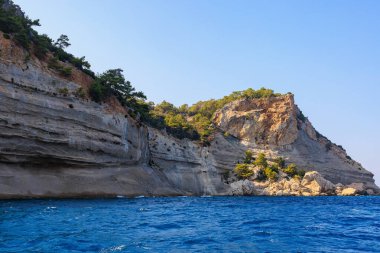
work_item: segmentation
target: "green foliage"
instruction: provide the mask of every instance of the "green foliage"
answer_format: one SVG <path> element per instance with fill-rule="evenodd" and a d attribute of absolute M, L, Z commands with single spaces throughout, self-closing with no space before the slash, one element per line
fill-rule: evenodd
<path fill-rule="evenodd" d="M 89 70 L 91 67 L 90 63 L 87 61 L 86 61 L 84 56 L 79 58 L 74 57 L 71 61 L 72 64 L 79 69 L 84 70 L 84 69 Z"/>
<path fill-rule="evenodd" d="M 84 99 L 86 96 L 86 94 L 83 88 L 81 87 L 80 87 L 75 91 L 74 95 L 80 98 Z"/>
<path fill-rule="evenodd" d="M 298 115 L 297 113 L 297 118 L 301 120 L 301 121 L 305 123 L 307 118 L 306 118 L 301 110 L 300 109 Z"/>
<path fill-rule="evenodd" d="M 113 95 L 118 99 L 121 104 L 133 108 L 139 99 L 145 100 L 146 99 L 145 95 L 141 92 L 136 92 L 134 88 L 129 81 L 126 81 L 123 74 L 123 70 L 119 69 L 111 69 L 98 76 L 91 86 L 90 89 L 90 94 L 94 101 L 101 102 L 112 95 Z"/>
<path fill-rule="evenodd" d="M 285 169 L 284 167 L 283 172 L 287 174 L 292 177 L 295 177 L 296 176 L 300 178 L 303 178 L 304 174 L 305 176 L 305 172 L 306 171 L 297 169 L 297 166 L 293 163 L 291 164 L 289 164 Z"/>
<path fill-rule="evenodd" d="M 265 173 L 264 174 L 264 169 L 260 169 L 257 174 L 257 176 L 255 180 L 259 181 L 263 181 L 267 180 L 267 177 Z"/>
<path fill-rule="evenodd" d="M 253 163 L 251 162 L 254 160 L 252 151 L 251 150 L 247 150 L 245 153 L 245 157 L 243 162 L 247 164 Z"/>
<path fill-rule="evenodd" d="M 269 166 L 264 169 L 264 173 L 265 177 L 271 180 L 276 180 L 278 175 L 277 173 L 278 173 L 274 167 L 270 166 Z"/>
<path fill-rule="evenodd" d="M 173 128 L 181 128 L 185 129 L 190 128 L 190 126 L 186 119 L 185 119 L 183 115 L 179 114 L 174 114 L 170 113 L 165 116 L 164 121 L 166 125 L 167 126 Z"/>
<path fill-rule="evenodd" d="M 278 165 L 277 166 L 281 169 L 285 168 L 285 161 L 283 157 L 277 157 L 274 162 Z"/>
<path fill-rule="evenodd" d="M 66 67 L 61 64 L 56 58 L 51 58 L 48 63 L 48 67 L 51 69 L 55 70 L 60 74 L 65 77 L 70 77 L 72 73 L 72 68 L 70 67 Z"/>
<path fill-rule="evenodd" d="M 193 127 L 198 133 L 201 138 L 207 138 L 212 136 L 215 131 L 215 128 L 212 123 L 212 119 L 216 111 L 232 101 L 243 98 L 247 99 L 267 97 L 273 96 L 277 96 L 280 94 L 274 94 L 272 90 L 262 88 L 256 91 L 250 88 L 244 91 L 239 91 L 231 93 L 231 94 L 220 99 L 213 99 L 205 101 L 201 101 L 189 107 L 186 105 L 181 106 L 180 109 L 177 109 L 178 113 L 186 114 L 188 119 L 190 123 Z"/>
<path fill-rule="evenodd" d="M 304 170 L 300 169 L 302 170 L 297 170 L 297 176 L 300 176 L 298 177 L 303 178 L 306 172 L 304 171 L 306 170 Z"/>
<path fill-rule="evenodd" d="M 141 92 L 137 92 L 130 82 L 125 80 L 125 78 L 123 74 L 123 70 L 119 69 L 111 69 L 97 76 L 91 86 L 90 85 L 89 93 L 92 99 L 96 102 L 104 102 L 108 97 L 114 96 L 117 98 L 121 105 L 126 106 L 130 109 L 131 116 L 135 116 L 140 115 L 140 117 L 148 121 L 150 119 L 149 114 L 150 109 L 151 111 L 151 105 L 145 102 L 146 96 Z"/>
<path fill-rule="evenodd" d="M 265 98 L 277 96 L 279 95 L 272 92 L 274 91 L 263 87 L 258 90 L 255 90 L 251 88 L 249 88 L 246 90 L 241 92 L 241 96 L 247 98 Z"/>
<path fill-rule="evenodd" d="M 287 174 L 292 177 L 296 175 L 297 173 L 297 168 L 295 164 L 293 163 L 289 164 L 285 169 L 284 167 L 283 172 Z"/>
<path fill-rule="evenodd" d="M 69 90 L 65 87 L 63 88 L 58 89 L 58 91 L 61 95 L 66 96 L 69 94 Z"/>
<path fill-rule="evenodd" d="M 184 108 L 184 105 L 181 109 L 176 107 L 172 104 L 164 101 L 154 107 L 154 104 L 150 104 L 147 112 L 144 113 L 142 118 L 145 122 L 154 127 L 161 129 L 166 129 L 167 132 L 173 135 L 178 138 L 200 139 L 200 137 L 186 117 L 186 114 L 182 112 Z"/>
<path fill-rule="evenodd" d="M 63 33 L 57 40 L 54 44 L 54 46 L 55 46 L 60 49 L 64 49 L 71 45 L 69 42 L 69 39 L 67 35 L 63 35 Z"/>
<path fill-rule="evenodd" d="M 51 52 L 57 60 L 70 63 L 92 77 L 95 77 L 94 73 L 90 70 L 90 64 L 82 58 L 77 58 L 63 50 L 69 46 L 70 46 L 68 35 L 61 35 L 55 43 L 46 34 L 40 35 L 32 28 L 35 26 L 40 26 L 39 20 L 31 20 L 22 12 L 19 6 L 14 4 L 12 1 L 6 2 L 4 0 L 0 0 L 0 29 L 4 34 L 4 38 L 13 39 L 16 43 L 24 48 L 41 60 L 45 59 L 49 52 Z M 59 70 L 63 76 L 70 76 L 72 71 L 67 68 L 63 68 Z"/>
<path fill-rule="evenodd" d="M 187 104 L 185 104 L 181 105 L 178 109 L 178 112 L 184 114 L 186 114 L 189 108 Z"/>
<path fill-rule="evenodd" d="M 59 70 L 59 71 L 62 75 L 66 77 L 70 77 L 72 73 L 72 68 L 70 67 L 64 67 L 60 69 Z"/>
<path fill-rule="evenodd" d="M 214 129 L 211 120 L 207 117 L 204 116 L 199 113 L 189 119 L 191 120 L 189 120 L 191 124 L 201 137 L 205 138 L 211 135 L 214 131 Z"/>
<path fill-rule="evenodd" d="M 254 174 L 253 170 L 250 168 L 248 164 L 237 164 L 235 168 L 234 167 L 234 171 L 240 179 L 246 179 L 250 177 Z"/>
<path fill-rule="evenodd" d="M 109 70 L 97 77 L 90 69 L 91 65 L 82 57 L 78 58 L 64 50 L 71 45 L 68 36 L 62 34 L 55 42 L 44 34 L 40 35 L 32 28 L 35 26 L 40 26 L 39 20 L 32 20 L 27 17 L 18 6 L 12 3 L 4 5 L 4 0 L 0 0 L 0 30 L 5 34 L 2 36 L 13 40 L 33 54 L 41 60 L 47 60 L 49 68 L 56 71 L 63 76 L 68 77 L 72 75 L 72 69 L 63 63 L 69 63 L 79 70 L 95 79 L 89 90 L 91 98 L 97 102 L 101 102 L 111 96 L 115 96 L 119 100 L 122 105 L 129 107 L 131 115 L 139 115 L 142 120 L 152 126 L 159 128 L 164 128 L 170 133 L 180 138 L 188 138 L 201 140 L 201 143 L 206 144 L 212 140 L 215 131 L 215 127 L 212 123 L 212 119 L 216 111 L 228 103 L 238 99 L 251 99 L 271 97 L 280 95 L 273 93 L 273 90 L 262 88 L 258 90 L 249 89 L 242 91 L 237 91 L 220 99 L 213 99 L 206 101 L 201 101 L 191 106 L 183 105 L 178 108 L 171 104 L 166 102 L 155 106 L 151 103 L 147 103 L 145 95 L 141 92 L 136 92 L 129 82 L 125 80 L 120 69 Z M 84 97 L 82 93 L 77 96 Z"/>
<path fill-rule="evenodd" d="M 5 33 L 13 35 L 13 39 L 20 45 L 25 48 L 28 49 L 33 40 L 34 30 L 31 28 L 34 26 L 40 26 L 39 20 L 32 20 L 23 14 L 19 7 L 10 2 L 12 4 L 4 4 L 4 1 L 0 0 L 0 30 Z"/>
<path fill-rule="evenodd" d="M 95 80 L 90 87 L 89 92 L 89 94 L 94 101 L 98 103 L 99 103 L 105 100 L 106 96 L 106 89 L 101 84 L 98 80 Z"/>
<path fill-rule="evenodd" d="M 273 165 L 268 165 L 269 168 L 273 171 L 277 173 L 279 173 L 279 167 L 275 164 L 271 164 Z"/>
<path fill-rule="evenodd" d="M 44 60 L 47 54 L 52 48 L 52 40 L 45 34 L 41 35 L 38 35 L 36 36 L 34 52 L 37 57 L 42 60 L 43 58 Z"/>
<path fill-rule="evenodd" d="M 268 164 L 266 157 L 264 153 L 259 153 L 254 163 L 257 166 L 261 168 L 265 168 L 269 165 Z"/>

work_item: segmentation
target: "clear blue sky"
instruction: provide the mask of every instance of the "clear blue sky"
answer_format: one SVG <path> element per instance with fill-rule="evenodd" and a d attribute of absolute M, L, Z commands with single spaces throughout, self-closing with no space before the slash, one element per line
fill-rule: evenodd
<path fill-rule="evenodd" d="M 138 90 L 142 90 L 152 102 L 166 100 L 178 105 L 185 103 L 191 104 L 199 100 L 221 97 L 233 91 L 264 86 L 279 92 L 294 92 L 297 103 L 319 132 L 346 148 L 348 153 L 376 175 L 376 181 L 380 185 L 380 31 L 380 1 L 359 0 L 355 1 L 344 0 L 254 1 L 233 0 L 229 1 L 215 0 L 136 0 L 132 1 L 120 0 L 15 0 L 32 19 L 40 19 L 42 26 L 37 29 L 55 39 L 61 34 L 68 35 L 72 44 L 68 50 L 78 56 L 86 56 L 96 73 L 112 68 L 123 68 L 126 76 Z"/>

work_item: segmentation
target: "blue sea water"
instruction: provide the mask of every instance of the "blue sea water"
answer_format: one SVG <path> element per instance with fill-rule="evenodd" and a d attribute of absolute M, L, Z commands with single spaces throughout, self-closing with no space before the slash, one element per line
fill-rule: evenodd
<path fill-rule="evenodd" d="M 380 252 L 380 197 L 207 197 L 175 197 L 171 198 L 100 199 L 96 200 L 34 200 L 0 201 L 0 252 L 335 252 Z"/>

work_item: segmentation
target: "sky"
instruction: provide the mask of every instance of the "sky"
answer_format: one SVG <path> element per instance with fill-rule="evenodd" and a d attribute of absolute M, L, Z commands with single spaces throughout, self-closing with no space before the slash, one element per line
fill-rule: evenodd
<path fill-rule="evenodd" d="M 297 0 L 278 1 L 230 0 L 79 0 L 15 0 L 31 19 L 39 19 L 42 26 L 35 29 L 55 39 L 62 34 L 67 34 L 72 45 L 66 50 L 77 56 L 86 56 L 94 71 L 100 73 L 111 68 L 122 68 L 127 79 L 139 90 L 143 91 L 150 101 L 157 103 L 165 100 L 177 105 L 194 103 L 200 100 L 222 97 L 234 91 L 252 88 L 266 87 L 282 93 L 294 92 L 296 102 L 318 131 L 334 142 L 343 146 L 351 157 L 375 174 L 376 183 L 380 186 L 380 154 L 379 150 L 380 128 L 380 1 L 360 0 Z"/>

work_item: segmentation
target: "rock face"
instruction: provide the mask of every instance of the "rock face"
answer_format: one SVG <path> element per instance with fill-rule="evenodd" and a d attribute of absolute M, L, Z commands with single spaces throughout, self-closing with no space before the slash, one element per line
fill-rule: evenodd
<path fill-rule="evenodd" d="M 147 127 L 131 118 L 123 108 L 112 102 L 101 105 L 76 96 L 78 89 L 88 90 L 91 78 L 74 69 L 71 79 L 64 79 L 47 68 L 47 64 L 36 59 L 28 59 L 26 52 L 4 38 L 0 32 L 0 198 L 35 197 L 57 197 L 163 195 L 248 195 L 254 194 L 291 195 L 310 189 L 310 196 L 330 190 L 332 184 L 352 185 L 358 193 L 378 193 L 372 174 L 364 169 L 360 164 L 350 159 L 344 150 L 317 133 L 295 104 L 291 94 L 265 99 L 238 100 L 227 105 L 215 114 L 214 123 L 220 129 L 206 148 L 186 139 L 179 140 L 161 131 Z M 230 182 L 229 178 L 236 163 L 242 160 L 247 147 L 256 153 L 264 151 L 269 157 L 282 156 L 308 170 L 317 170 L 320 174 L 307 174 L 302 182 L 285 181 L 273 186 L 258 186 L 250 181 Z M 348 194 L 344 186 L 341 193 Z M 229 132 L 229 137 L 224 136 L 224 132 Z M 358 182 L 363 188 L 358 190 Z"/>
<path fill-rule="evenodd" d="M 238 100 L 229 104 L 217 112 L 214 120 L 220 129 L 232 135 L 249 144 L 262 145 L 268 144 L 269 145 L 281 146 L 294 143 L 298 136 L 296 108 L 292 94 L 287 96 L 277 97 L 266 99 L 254 99 L 256 100 L 246 99 Z"/>
<path fill-rule="evenodd" d="M 46 69 L 44 65 L 36 60 L 23 63 L 27 53 L 13 45 L 0 34 L 1 55 L 0 68 L 0 198 L 17 197 L 79 196 L 120 195 L 172 195 L 181 193 L 168 184 L 163 175 L 149 167 L 146 163 L 149 159 L 147 135 L 148 129 L 138 124 L 123 113 L 109 113 L 110 108 L 82 99 L 77 98 L 73 95 L 80 86 L 75 82 L 58 77 Z M 83 83 L 90 77 L 80 73 L 74 73 L 74 78 Z M 67 95 L 59 94 L 67 88 Z"/>
<path fill-rule="evenodd" d="M 364 183 L 367 188 L 377 188 L 374 182 L 372 173 L 366 170 L 357 162 L 351 159 L 343 148 L 334 144 L 315 130 L 308 119 L 304 117 L 299 109 L 294 103 L 294 97 L 291 93 L 278 97 L 255 99 L 237 100 L 227 105 L 215 114 L 215 124 L 223 131 L 241 140 L 241 144 L 251 149 L 257 153 L 262 152 L 271 157 L 283 156 L 289 162 L 295 163 L 300 167 L 310 171 L 317 171 L 328 180 L 335 184 L 340 183 L 345 185 L 353 183 Z"/>

